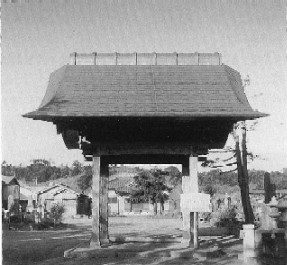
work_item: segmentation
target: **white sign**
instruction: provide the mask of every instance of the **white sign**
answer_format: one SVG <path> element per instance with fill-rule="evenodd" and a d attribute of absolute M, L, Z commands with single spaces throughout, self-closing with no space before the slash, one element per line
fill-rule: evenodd
<path fill-rule="evenodd" d="M 212 210 L 210 199 L 210 195 L 209 194 L 199 193 L 183 193 L 185 194 L 181 194 L 181 199 L 180 204 L 182 213 L 183 212 L 211 212 Z"/>

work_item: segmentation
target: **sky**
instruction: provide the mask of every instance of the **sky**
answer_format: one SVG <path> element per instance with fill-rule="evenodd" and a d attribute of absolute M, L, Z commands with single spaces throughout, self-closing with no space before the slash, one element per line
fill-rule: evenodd
<path fill-rule="evenodd" d="M 24 118 L 22 115 L 38 108 L 45 93 L 50 73 L 69 63 L 69 54 L 73 52 L 83 53 L 98 52 L 216 52 L 222 53 L 223 63 L 240 72 L 243 79 L 249 74 L 250 84 L 246 89 L 247 98 L 253 108 L 270 115 L 269 117 L 258 119 L 258 123 L 254 131 L 248 131 L 248 150 L 262 157 L 249 165 L 249 168 L 268 170 L 281 170 L 287 166 L 287 97 L 286 82 L 287 78 L 286 47 L 286 1 L 282 0 L 239 1 L 201 0 L 192 1 L 164 0 L 147 0 L 113 1 L 109 0 L 87 1 L 46 0 L 42 1 L 32 0 L 28 3 L 2 3 L 2 14 L 1 107 L 1 144 L 2 160 L 15 165 L 27 165 L 35 158 L 44 158 L 56 164 L 70 164 L 75 160 L 84 161 L 80 150 L 67 150 L 61 136 L 56 134 L 56 127 L 51 123 Z"/>

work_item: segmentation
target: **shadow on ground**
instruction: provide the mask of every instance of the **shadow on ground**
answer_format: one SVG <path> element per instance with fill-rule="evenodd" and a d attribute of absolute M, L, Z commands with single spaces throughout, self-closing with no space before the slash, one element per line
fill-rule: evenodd
<path fill-rule="evenodd" d="M 39 264 L 44 265 L 60 264 L 71 265 L 79 264 L 84 265 L 94 264 L 103 265 L 116 265 L 139 264 L 137 265 L 146 264 L 152 265 L 191 264 L 220 264 L 225 265 L 230 264 L 234 265 L 239 264 L 244 264 L 238 260 L 238 255 L 241 251 L 242 241 L 233 237 L 229 237 L 216 239 L 206 238 L 200 241 L 202 251 L 208 251 L 217 248 L 221 250 L 215 252 L 209 256 L 196 254 L 197 255 L 192 255 L 192 250 L 183 247 L 179 244 L 171 243 L 151 243 L 141 242 L 115 243 L 112 245 L 112 249 L 117 249 L 119 254 L 114 255 L 114 251 L 110 256 L 102 257 L 70 258 L 65 258 L 51 259 Z M 184 255 L 180 257 L 176 257 L 178 253 L 183 253 Z M 86 242 L 80 246 L 82 247 L 87 246 L 87 242 Z M 154 237 L 159 238 L 159 235 L 154 235 Z M 175 256 L 170 254 L 176 252 Z"/>

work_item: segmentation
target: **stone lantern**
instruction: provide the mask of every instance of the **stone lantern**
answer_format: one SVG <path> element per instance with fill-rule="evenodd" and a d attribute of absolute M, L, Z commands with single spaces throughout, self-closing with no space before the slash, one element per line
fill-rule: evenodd
<path fill-rule="evenodd" d="M 286 199 L 279 201 L 279 202 L 276 207 L 278 210 L 278 211 L 282 213 L 280 220 L 280 223 L 283 223 L 283 227 L 281 228 L 284 228 L 284 226 L 287 230 L 287 199 Z"/>
<path fill-rule="evenodd" d="M 271 219 L 272 227 L 273 229 L 277 229 L 278 228 L 277 221 L 278 223 L 278 219 L 281 215 L 278 210 L 277 205 L 278 205 L 278 201 L 276 200 L 275 196 L 273 196 L 269 204 L 268 205 L 270 208 L 269 216 Z"/>

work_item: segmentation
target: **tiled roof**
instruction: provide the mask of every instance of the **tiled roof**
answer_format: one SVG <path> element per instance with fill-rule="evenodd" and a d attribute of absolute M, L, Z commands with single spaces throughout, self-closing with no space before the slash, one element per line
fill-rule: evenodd
<path fill-rule="evenodd" d="M 231 117 L 248 119 L 265 116 L 264 114 L 252 110 L 243 91 L 240 74 L 228 66 L 222 65 L 107 65 L 66 65 L 51 74 L 46 94 L 39 108 L 35 111 L 25 114 L 24 117 L 50 121 L 57 118 L 70 117 Z"/>
<path fill-rule="evenodd" d="M 117 178 L 110 181 L 109 184 L 109 189 L 113 189 L 117 191 L 118 193 L 118 191 L 122 192 L 126 192 L 126 194 L 129 190 L 129 186 L 133 181 L 134 179 L 131 177 L 120 177 L 122 178 Z"/>

